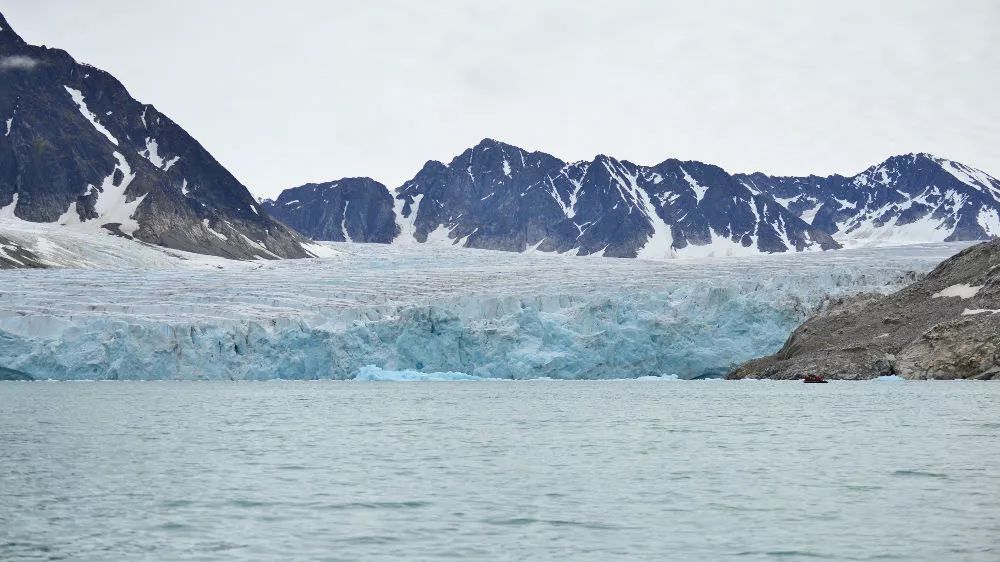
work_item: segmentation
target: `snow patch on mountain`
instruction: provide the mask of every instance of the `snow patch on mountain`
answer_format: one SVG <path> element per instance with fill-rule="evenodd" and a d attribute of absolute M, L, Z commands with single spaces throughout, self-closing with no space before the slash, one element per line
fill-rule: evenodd
<path fill-rule="evenodd" d="M 411 204 L 407 207 L 405 199 L 397 195 L 394 201 L 394 214 L 399 231 L 399 235 L 394 239 L 393 244 L 400 245 L 410 245 L 418 243 L 416 236 L 415 222 L 424 194 L 418 194 L 413 197 Z"/>
<path fill-rule="evenodd" d="M 106 225 L 118 225 L 118 230 L 127 235 L 131 236 L 139 227 L 138 222 L 134 220 L 133 215 L 135 211 L 145 198 L 145 194 L 129 201 L 125 193 L 135 176 L 123 155 L 115 151 L 113 155 L 117 161 L 117 165 L 109 176 L 105 178 L 101 186 L 97 187 L 98 195 L 93 209 L 99 217 L 86 220 L 82 219 L 78 210 L 78 202 L 73 202 L 67 210 L 56 222 L 61 225 L 97 229 L 102 228 Z M 95 187 L 90 185 L 87 191 L 88 195 L 92 193 Z M 122 177 L 116 181 L 116 176 L 119 172 Z"/>
<path fill-rule="evenodd" d="M 168 170 L 180 160 L 180 156 L 176 156 L 167 160 L 159 154 L 158 140 L 146 136 L 145 141 L 146 148 L 137 153 L 149 161 L 156 167 L 166 171 Z"/>
<path fill-rule="evenodd" d="M 1000 210 L 996 209 L 982 208 L 979 213 L 977 219 L 978 224 L 980 224 L 987 234 L 993 237 L 1000 237 Z"/>
<path fill-rule="evenodd" d="M 681 166 L 681 171 L 683 172 L 685 181 L 686 181 L 695 195 L 697 201 L 699 204 L 704 197 L 709 187 L 702 185 L 695 179 Z"/>
<path fill-rule="evenodd" d="M 207 231 L 221 240 L 228 241 L 228 237 L 224 234 L 220 232 L 215 230 L 211 227 L 209 219 L 203 219 L 202 224 Z"/>
<path fill-rule="evenodd" d="M 348 232 L 347 227 L 347 217 L 348 209 L 350 205 L 350 201 L 349 200 L 345 202 L 343 213 L 341 220 L 341 228 L 343 237 L 346 242 L 353 242 Z"/>
<path fill-rule="evenodd" d="M 90 122 L 93 127 L 110 141 L 114 146 L 119 146 L 119 141 L 97 120 L 97 116 L 91 111 L 85 102 L 84 96 L 81 91 L 72 88 L 68 86 L 63 86 L 69 94 L 83 116 Z"/>
<path fill-rule="evenodd" d="M 982 285 L 977 286 L 973 286 L 966 284 L 957 284 L 947 287 L 932 295 L 932 298 L 943 298 L 952 297 L 964 299 L 974 298 L 983 287 Z"/>
<path fill-rule="evenodd" d="M 15 212 L 17 207 L 19 197 L 19 193 L 14 193 L 12 197 L 12 202 L 6 206 L 0 209 L 0 220 L 6 219 L 7 220 L 16 220 Z"/>
<path fill-rule="evenodd" d="M 981 171 L 963 164 L 942 158 L 933 157 L 944 169 L 963 183 L 975 189 L 987 191 L 995 197 L 1000 199 L 1000 186 L 996 179 Z"/>
<path fill-rule="evenodd" d="M 641 202 L 643 211 L 653 230 L 646 242 L 636 255 L 640 259 L 663 260 L 677 257 L 677 251 L 674 247 L 671 229 L 659 215 L 648 194 L 635 186 L 636 191 Z"/>

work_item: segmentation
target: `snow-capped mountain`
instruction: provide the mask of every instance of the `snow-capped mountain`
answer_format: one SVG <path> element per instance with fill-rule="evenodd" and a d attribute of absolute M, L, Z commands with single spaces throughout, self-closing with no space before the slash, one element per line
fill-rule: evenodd
<path fill-rule="evenodd" d="M 656 259 L 836 249 L 842 245 L 919 243 L 982 240 L 1000 237 L 1000 182 L 981 171 L 952 161 L 923 154 L 896 156 L 853 176 L 772 177 L 760 173 L 731 175 L 715 165 L 670 159 L 650 167 L 601 155 L 590 161 L 568 163 L 546 153 L 528 151 L 488 138 L 446 163 L 429 161 L 414 178 L 391 192 L 372 180 L 358 178 L 290 189 L 266 207 L 284 222 L 317 239 L 356 242 L 431 243 L 473 248 L 515 251 L 533 250 L 573 254 Z M 394 225 L 389 222 L 390 202 L 395 215 Z"/>
<path fill-rule="evenodd" d="M 959 163 L 927 154 L 910 154 L 892 157 L 852 177 L 832 176 L 824 178 L 815 176 L 801 178 L 771 177 L 762 174 L 738 175 L 738 179 L 747 186 L 768 193 L 798 216 L 844 243 L 906 243 L 984 240 L 1000 237 L 1000 181 L 981 171 Z"/>
<path fill-rule="evenodd" d="M 55 223 L 101 235 L 113 234 L 169 248 L 234 258 L 308 257 L 309 253 L 302 245 L 305 239 L 268 217 L 244 186 L 209 154 L 197 141 L 152 105 L 142 104 L 131 97 L 123 85 L 107 72 L 78 62 L 63 50 L 27 45 L 0 14 L 0 216 L 7 222 Z"/>
<path fill-rule="evenodd" d="M 267 208 L 286 223 L 320 239 L 363 242 L 432 243 L 474 248 L 516 251 L 532 250 L 573 254 L 661 259 L 679 256 L 728 255 L 828 249 L 840 247 L 827 233 L 811 226 L 763 192 L 753 189 L 714 165 L 670 160 L 649 168 L 602 155 L 589 162 L 568 163 L 546 153 L 529 151 L 487 138 L 446 163 L 430 161 L 414 177 L 391 193 L 375 194 L 379 184 L 369 181 L 365 190 L 358 189 L 359 179 L 295 188 L 285 192 Z M 385 221 L 376 229 L 367 217 L 387 215 L 387 198 L 394 201 L 395 229 Z M 368 204 L 378 208 L 367 212 L 361 209 Z M 365 232 L 375 233 L 371 239 L 360 235 Z"/>

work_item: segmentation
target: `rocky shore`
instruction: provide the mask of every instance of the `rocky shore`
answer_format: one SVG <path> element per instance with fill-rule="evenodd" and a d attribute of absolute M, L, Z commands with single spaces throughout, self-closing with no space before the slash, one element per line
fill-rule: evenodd
<path fill-rule="evenodd" d="M 862 295 L 838 300 L 795 330 L 780 351 L 773 355 L 749 361 L 731 372 L 726 378 L 799 379 L 810 373 L 832 379 L 861 380 L 890 375 L 913 379 L 1000 379 L 1000 239 L 971 247 L 946 260 L 920 281 L 888 296 Z"/>

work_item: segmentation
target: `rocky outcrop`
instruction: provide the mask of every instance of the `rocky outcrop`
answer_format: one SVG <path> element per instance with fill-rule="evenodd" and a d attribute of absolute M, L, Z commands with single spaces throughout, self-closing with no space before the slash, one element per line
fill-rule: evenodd
<path fill-rule="evenodd" d="M 319 184 L 311 183 L 283 191 L 276 200 L 264 200 L 261 204 L 270 215 L 312 239 L 343 242 L 356 241 L 383 243 L 390 243 L 399 232 L 394 213 L 394 200 L 384 185 L 369 178 L 348 178 Z"/>
<path fill-rule="evenodd" d="M 116 78 L 97 68 L 77 62 L 65 51 L 26 44 L 0 14 L 0 219 L 54 224 L 104 235 L 114 235 L 175 249 L 239 259 L 308 257 L 309 253 L 302 245 L 305 239 L 267 216 L 245 187 L 183 129 L 151 105 L 137 102 Z"/>
<path fill-rule="evenodd" d="M 973 246 L 945 261 L 924 278 L 889 296 L 863 295 L 837 301 L 796 329 L 778 353 L 746 363 L 729 374 L 730 379 L 754 378 L 797 379 L 811 373 L 834 379 L 868 379 L 885 375 L 896 375 L 912 379 L 1000 379 L 1000 240 Z"/>

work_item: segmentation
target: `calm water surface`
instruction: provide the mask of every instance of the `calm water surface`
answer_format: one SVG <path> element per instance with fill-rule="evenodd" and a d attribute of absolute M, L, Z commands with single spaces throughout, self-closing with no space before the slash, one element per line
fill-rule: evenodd
<path fill-rule="evenodd" d="M 261 383 L 0 383 L 0 560 L 595 560 L 1000 560 L 1000 384 L 967 382 L 802 384 L 761 382 L 447 382 L 441 383 L 283 382 Z"/>

